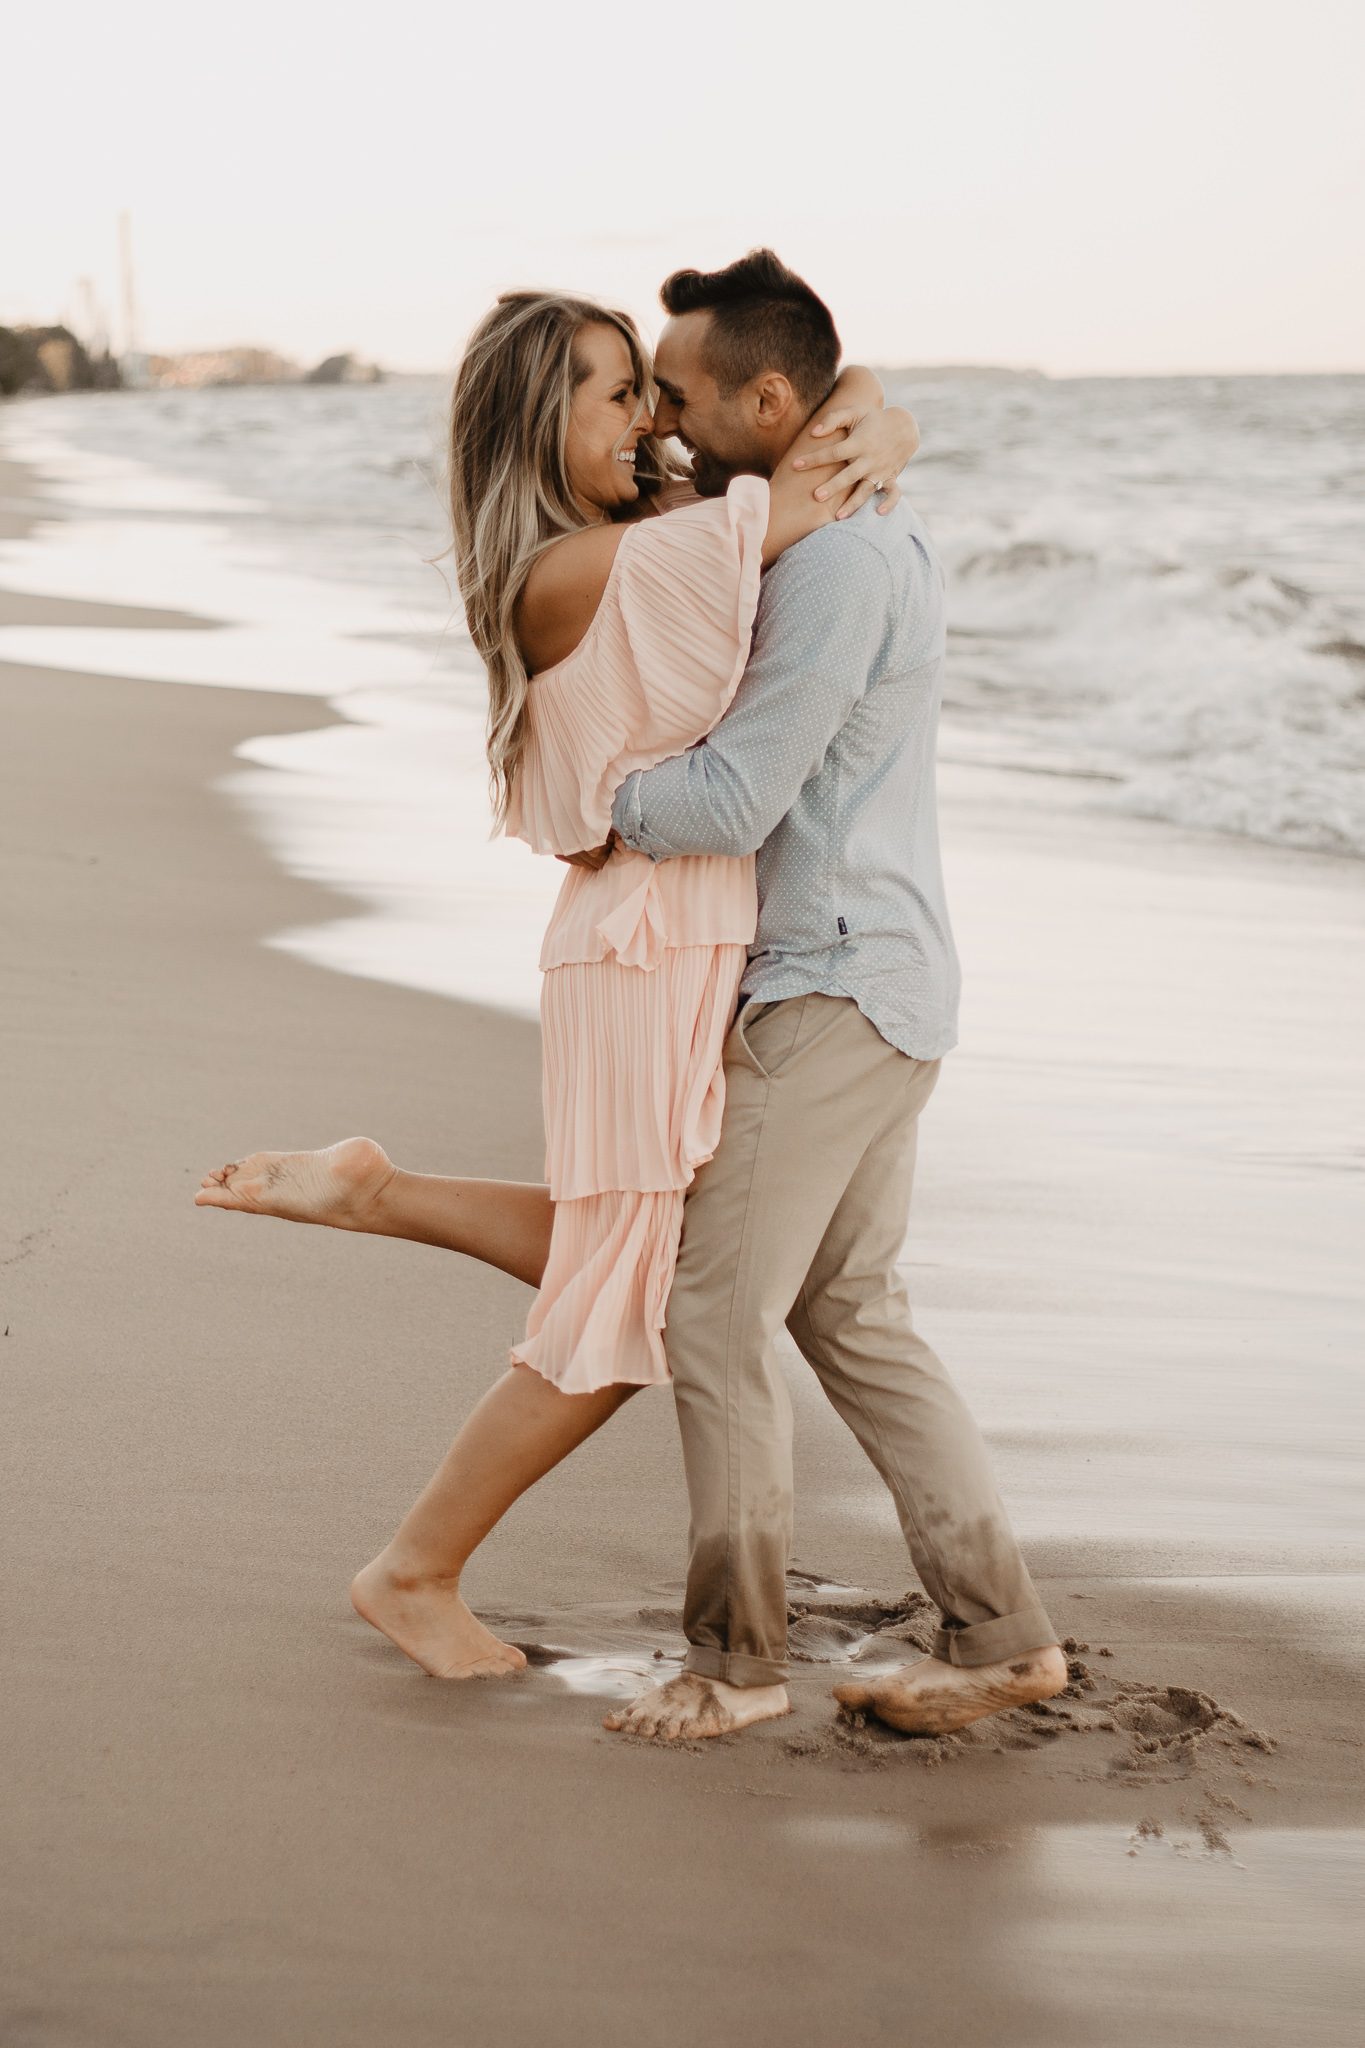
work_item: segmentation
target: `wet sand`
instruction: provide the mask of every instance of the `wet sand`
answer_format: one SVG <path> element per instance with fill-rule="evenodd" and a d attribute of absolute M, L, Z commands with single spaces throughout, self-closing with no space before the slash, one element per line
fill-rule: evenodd
<path fill-rule="evenodd" d="M 506 1016 L 313 968 L 259 941 L 350 906 L 276 870 L 214 788 L 240 739 L 323 723 L 318 701 L 2 668 L 6 1170 L 0 1216 L 8 1780 L 0 1886 L 6 2043 L 372 2048 L 372 2044 L 939 2041 L 954 2045 L 1346 2042 L 1360 2002 L 1348 1965 L 1363 1849 L 1358 1695 L 1365 1563 L 1342 1496 L 1360 1173 L 1342 1133 L 1354 1042 L 1335 1001 L 1359 918 L 1359 869 L 1100 819 L 949 775 L 945 823 L 970 990 L 963 1039 L 929 1115 L 908 1265 L 922 1320 L 979 1407 L 1048 1603 L 1075 1643 L 1073 1696 L 957 1744 L 923 1744 L 833 1719 L 829 1684 L 912 1647 L 919 1615 L 878 1483 L 792 1360 L 800 1439 L 794 1715 L 739 1739 L 668 1752 L 602 1735 L 604 1705 L 676 1655 L 686 1508 L 669 1397 L 647 1394 L 510 1516 L 470 1573 L 473 1602 L 539 1655 L 515 1681 L 448 1687 L 426 1679 L 352 1615 L 344 1595 L 503 1360 L 529 1297 L 516 1282 L 426 1249 L 194 1211 L 189 1195 L 205 1166 L 263 1141 L 306 1146 L 367 1129 L 415 1168 L 532 1177 L 541 1167 L 537 1032 Z"/>

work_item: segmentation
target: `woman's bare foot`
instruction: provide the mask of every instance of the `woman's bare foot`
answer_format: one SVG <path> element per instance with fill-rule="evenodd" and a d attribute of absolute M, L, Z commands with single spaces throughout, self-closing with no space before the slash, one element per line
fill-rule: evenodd
<path fill-rule="evenodd" d="M 501 1642 L 477 1620 L 460 1597 L 456 1581 L 428 1579 L 395 1566 L 384 1552 L 356 1576 L 351 1588 L 351 1601 L 357 1612 L 432 1676 L 449 1680 L 501 1676 L 524 1667 L 527 1659 L 517 1647 Z"/>
<path fill-rule="evenodd" d="M 194 1198 L 196 1204 L 352 1230 L 365 1230 L 374 1204 L 398 1171 L 378 1144 L 364 1137 L 343 1141 L 323 1150 L 289 1153 L 258 1152 L 206 1176 Z"/>
<path fill-rule="evenodd" d="M 1053 1697 L 1068 1683 L 1066 1661 L 1061 1649 L 1053 1647 L 975 1668 L 960 1667 L 929 1657 L 871 1682 L 851 1682 L 834 1688 L 833 1697 L 852 1710 L 872 1712 L 891 1726 L 908 1733 L 936 1735 L 954 1731 L 992 1713 Z"/>
<path fill-rule="evenodd" d="M 782 1685 L 742 1688 L 685 1671 L 680 1677 L 650 1691 L 626 1707 L 605 1717 L 604 1728 L 665 1740 L 691 1740 L 733 1732 L 756 1721 L 779 1717 L 791 1711 L 786 1690 Z"/>

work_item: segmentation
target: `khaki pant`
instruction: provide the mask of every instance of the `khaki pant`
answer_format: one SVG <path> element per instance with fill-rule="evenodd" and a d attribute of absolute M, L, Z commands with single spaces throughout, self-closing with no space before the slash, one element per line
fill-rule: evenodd
<path fill-rule="evenodd" d="M 786 1577 L 792 1526 L 791 1410 L 773 1346 L 782 1321 L 893 1495 L 915 1571 L 944 1616 L 933 1654 L 960 1666 L 976 1666 L 1056 1643 L 999 1501 L 978 1429 L 938 1358 L 914 1332 L 907 1297 L 895 1270 L 907 1229 L 919 1115 L 937 1080 L 938 1063 L 916 1061 L 891 1048 L 850 1000 L 811 995 L 743 1008 L 724 1050 L 727 1096 L 721 1142 L 689 1193 L 666 1333 L 692 1508 L 685 1619 L 689 1669 L 742 1686 L 778 1683 L 786 1676 Z"/>

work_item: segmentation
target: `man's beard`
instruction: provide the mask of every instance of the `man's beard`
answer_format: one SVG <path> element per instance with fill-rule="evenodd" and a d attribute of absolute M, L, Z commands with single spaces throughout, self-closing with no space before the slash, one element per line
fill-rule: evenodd
<path fill-rule="evenodd" d="M 717 498 L 725 495 L 732 477 L 740 472 L 738 467 L 702 450 L 692 448 L 690 455 L 694 484 L 699 496 L 706 498 Z"/>

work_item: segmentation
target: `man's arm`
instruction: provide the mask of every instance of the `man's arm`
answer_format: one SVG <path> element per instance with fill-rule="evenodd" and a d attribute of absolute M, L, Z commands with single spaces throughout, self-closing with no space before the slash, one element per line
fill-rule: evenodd
<path fill-rule="evenodd" d="M 757 849 L 791 808 L 804 784 L 821 768 L 829 745 L 862 698 L 871 666 L 887 629 L 890 570 L 881 553 L 845 526 L 826 528 L 788 553 L 768 575 L 755 648 L 731 709 L 711 736 L 685 754 L 631 776 L 618 791 L 613 810 L 613 828 L 627 846 L 658 860 L 684 854 L 744 855 Z"/>

